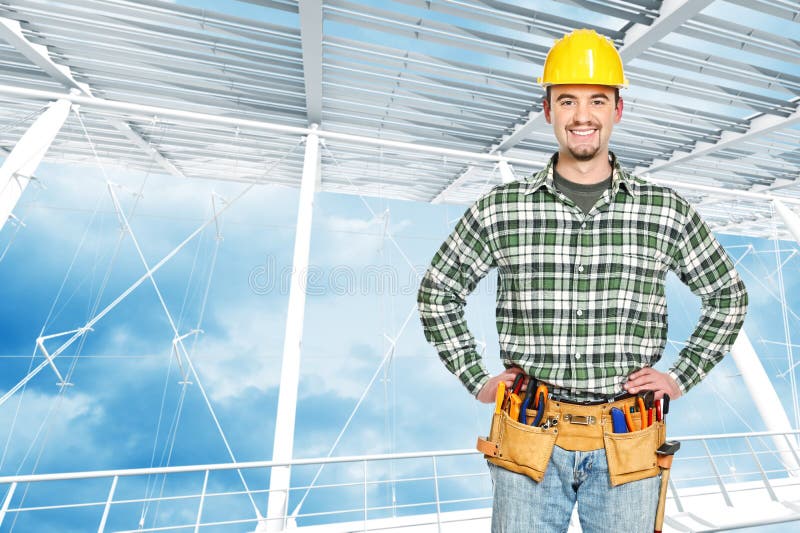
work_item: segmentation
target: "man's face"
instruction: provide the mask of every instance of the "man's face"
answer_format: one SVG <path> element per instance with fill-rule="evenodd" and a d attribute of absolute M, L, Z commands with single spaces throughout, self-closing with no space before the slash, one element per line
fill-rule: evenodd
<path fill-rule="evenodd" d="M 621 98 L 615 106 L 615 90 L 611 87 L 595 85 L 557 85 L 551 87 L 550 102 L 544 101 L 544 111 L 547 122 L 553 125 L 555 135 L 561 151 L 565 151 L 578 161 L 589 161 L 599 155 L 605 157 L 607 152 L 609 139 L 614 125 L 621 120 L 623 106 Z"/>

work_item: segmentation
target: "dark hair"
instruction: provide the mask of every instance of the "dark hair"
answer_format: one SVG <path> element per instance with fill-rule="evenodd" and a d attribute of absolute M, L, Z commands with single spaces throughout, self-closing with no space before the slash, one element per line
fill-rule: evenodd
<path fill-rule="evenodd" d="M 614 87 L 614 95 L 615 107 L 618 105 L 620 97 L 620 91 L 618 87 Z M 551 87 L 553 86 L 547 86 L 546 89 L 546 94 L 545 98 L 548 103 L 549 104 L 550 104 L 551 96 Z"/>

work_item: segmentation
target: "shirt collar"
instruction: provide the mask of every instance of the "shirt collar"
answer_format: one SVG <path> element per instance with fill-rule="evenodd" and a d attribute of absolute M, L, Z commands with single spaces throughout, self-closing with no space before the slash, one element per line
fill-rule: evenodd
<path fill-rule="evenodd" d="M 634 198 L 638 197 L 639 193 L 639 185 L 634 177 L 622 167 L 613 152 L 609 152 L 612 169 L 612 182 L 611 187 L 612 197 L 615 197 L 621 186 Z M 555 195 L 556 189 L 554 183 L 554 168 L 558 158 L 557 152 L 550 159 L 545 167 L 541 170 L 533 174 L 525 181 L 526 185 L 525 194 L 531 193 L 543 187 Z"/>

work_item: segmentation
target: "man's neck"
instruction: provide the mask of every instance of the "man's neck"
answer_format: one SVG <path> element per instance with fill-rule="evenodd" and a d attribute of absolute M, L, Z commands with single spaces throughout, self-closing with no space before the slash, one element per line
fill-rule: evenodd
<path fill-rule="evenodd" d="M 559 152 L 558 160 L 555 167 L 559 174 L 566 179 L 572 182 L 588 185 L 601 182 L 608 178 L 612 171 L 607 150 L 602 153 L 598 153 L 595 157 L 588 161 L 580 161 L 575 159 L 568 153 Z"/>

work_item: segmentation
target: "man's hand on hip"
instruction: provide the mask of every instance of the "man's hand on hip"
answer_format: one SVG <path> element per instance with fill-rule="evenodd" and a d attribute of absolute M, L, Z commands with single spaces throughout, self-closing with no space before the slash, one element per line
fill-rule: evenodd
<path fill-rule="evenodd" d="M 500 382 L 504 382 L 507 388 L 512 386 L 517 375 L 524 372 L 520 367 L 512 367 L 497 375 L 489 379 L 477 395 L 477 399 L 483 403 L 495 403 L 497 390 Z M 528 378 L 526 377 L 525 381 L 521 390 L 525 390 Z"/>
<path fill-rule="evenodd" d="M 668 373 L 660 372 L 652 368 L 643 368 L 629 375 L 627 382 L 623 385 L 626 392 L 633 394 L 650 390 L 654 392 L 656 400 L 661 399 L 665 394 L 674 400 L 681 396 L 681 390 L 676 382 Z"/>

